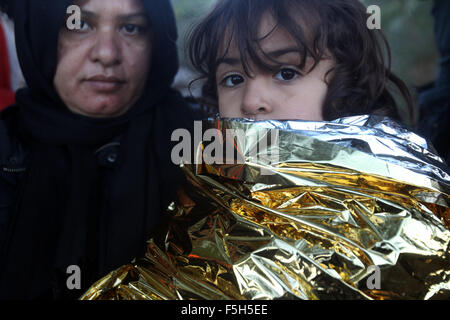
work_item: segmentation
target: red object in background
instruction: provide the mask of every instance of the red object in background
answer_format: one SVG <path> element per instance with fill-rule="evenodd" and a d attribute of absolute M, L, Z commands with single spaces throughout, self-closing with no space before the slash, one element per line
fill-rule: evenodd
<path fill-rule="evenodd" d="M 9 106 L 15 103 L 15 94 L 11 87 L 11 78 L 9 61 L 8 54 L 8 49 L 2 25 L 0 24 L 0 111 Z"/>

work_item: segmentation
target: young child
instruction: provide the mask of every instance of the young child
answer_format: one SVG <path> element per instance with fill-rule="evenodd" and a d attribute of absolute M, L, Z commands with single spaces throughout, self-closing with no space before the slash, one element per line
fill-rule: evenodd
<path fill-rule="evenodd" d="M 390 71 L 389 46 L 380 30 L 369 30 L 367 26 L 368 15 L 364 6 L 357 0 L 332 0 L 316 1 L 294 0 L 223 0 L 215 8 L 192 32 L 188 50 L 193 65 L 206 81 L 203 90 L 203 97 L 218 108 L 222 117 L 242 117 L 260 120 L 265 119 L 331 120 L 342 117 L 365 114 L 380 114 L 399 120 L 400 114 L 391 89 L 397 89 L 405 101 L 407 108 L 402 114 L 408 123 L 413 120 L 413 104 L 407 86 Z M 386 62 L 385 53 L 389 56 Z"/>
<path fill-rule="evenodd" d="M 201 164 L 183 166 L 189 182 L 168 211 L 168 225 L 147 242 L 145 255 L 101 278 L 81 299 L 421 299 L 448 297 L 448 281 L 445 277 L 450 260 L 449 201 L 450 179 L 447 168 L 429 151 L 424 140 L 383 116 L 399 119 L 396 102 L 388 88 L 393 85 L 399 89 L 412 115 L 412 102 L 406 86 L 385 67 L 383 46 L 378 42 L 381 33 L 367 29 L 365 8 L 356 0 L 222 0 L 192 33 L 189 50 L 193 63 L 206 79 L 202 93 L 209 103 L 218 107 L 221 118 L 203 122 L 223 134 L 230 129 L 243 129 L 244 136 L 232 141 L 234 148 L 244 156 L 245 164 Z M 256 135 L 268 128 L 280 129 L 279 144 L 268 143 L 261 150 Z M 279 150 L 279 160 L 265 164 L 264 150 Z M 261 173 L 264 167 L 274 174 L 266 176 Z M 250 155 L 256 148 L 262 157 Z M 207 152 L 199 148 L 201 157 Z"/>

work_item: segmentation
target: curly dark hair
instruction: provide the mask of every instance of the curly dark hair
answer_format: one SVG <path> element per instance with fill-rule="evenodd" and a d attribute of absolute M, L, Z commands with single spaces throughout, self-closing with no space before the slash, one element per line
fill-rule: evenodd
<path fill-rule="evenodd" d="M 235 41 L 239 49 L 245 73 L 249 70 L 249 60 L 263 70 L 273 71 L 278 66 L 274 66 L 274 60 L 261 52 L 258 36 L 258 28 L 264 13 L 271 13 L 277 23 L 276 28 L 284 28 L 295 40 L 302 58 L 300 69 L 304 67 L 307 57 L 312 57 L 315 61 L 313 68 L 330 53 L 335 61 L 335 65 L 327 74 L 328 90 L 322 113 L 325 120 L 332 120 L 340 117 L 364 114 L 379 114 L 400 120 L 398 107 L 391 90 L 396 88 L 405 101 L 411 121 L 414 117 L 414 103 L 406 84 L 391 72 L 391 57 L 389 45 L 381 30 L 371 30 L 366 26 L 369 15 L 364 5 L 358 0 L 219 0 L 215 8 L 191 31 L 187 43 L 187 50 L 192 64 L 206 81 L 202 91 L 203 99 L 216 106 L 217 102 L 216 72 L 217 62 L 227 54 L 227 49 L 219 50 Z M 222 56 L 218 56 L 221 51 L 226 51 Z"/>

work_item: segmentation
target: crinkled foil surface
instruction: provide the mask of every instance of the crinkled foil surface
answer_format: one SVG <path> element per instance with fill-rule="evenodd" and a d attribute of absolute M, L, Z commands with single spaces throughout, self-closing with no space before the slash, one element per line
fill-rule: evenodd
<path fill-rule="evenodd" d="M 202 123 L 202 129 L 216 128 L 223 133 L 223 145 L 231 143 L 226 136 L 226 129 L 242 129 L 246 135 L 231 140 L 235 150 L 246 161 L 232 164 L 199 164 L 182 166 L 189 181 L 167 212 L 168 222 L 162 234 L 148 241 L 146 254 L 107 275 L 92 286 L 80 299 L 347 299 L 450 299 L 449 225 L 450 217 L 449 200 L 450 180 L 448 167 L 431 151 L 425 140 L 388 119 L 371 116 L 360 116 L 340 119 L 330 122 L 288 121 L 253 121 L 241 119 L 208 120 Z M 278 140 L 261 143 L 261 132 L 272 132 L 277 129 Z M 203 143 L 199 149 L 198 159 L 203 159 L 207 144 Z M 277 162 L 268 156 L 277 153 Z"/>

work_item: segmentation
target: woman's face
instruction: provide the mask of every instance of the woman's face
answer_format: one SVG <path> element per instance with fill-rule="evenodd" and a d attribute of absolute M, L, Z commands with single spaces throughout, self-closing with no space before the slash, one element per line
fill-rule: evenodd
<path fill-rule="evenodd" d="M 146 82 L 151 59 L 151 46 L 149 26 L 149 22 L 143 6 L 139 0 L 82 0 L 75 3 L 81 8 L 81 28 L 77 30 L 70 30 L 64 26 L 60 31 L 58 46 L 58 61 L 56 73 L 54 79 L 54 85 L 61 98 L 68 108 L 74 113 L 92 117 L 114 117 L 122 115 L 132 107 L 143 93 Z"/>
<path fill-rule="evenodd" d="M 239 51 L 235 44 L 230 46 L 227 54 L 217 67 L 216 80 L 219 102 L 220 116 L 230 118 L 251 118 L 257 120 L 264 120 L 268 119 L 281 120 L 293 119 L 323 121 L 322 110 L 327 91 L 327 85 L 325 81 L 326 72 L 333 67 L 333 60 L 322 60 L 312 71 L 308 73 L 314 62 L 312 58 L 308 58 L 304 71 L 299 69 L 301 58 L 295 41 L 285 30 L 277 28 L 268 37 L 264 37 L 273 30 L 276 23 L 271 15 L 266 14 L 263 18 L 259 30 L 259 38 L 264 38 L 260 42 L 262 51 L 283 64 L 277 71 L 273 72 L 258 69 L 254 64 L 250 63 L 250 77 L 244 72 Z"/>

